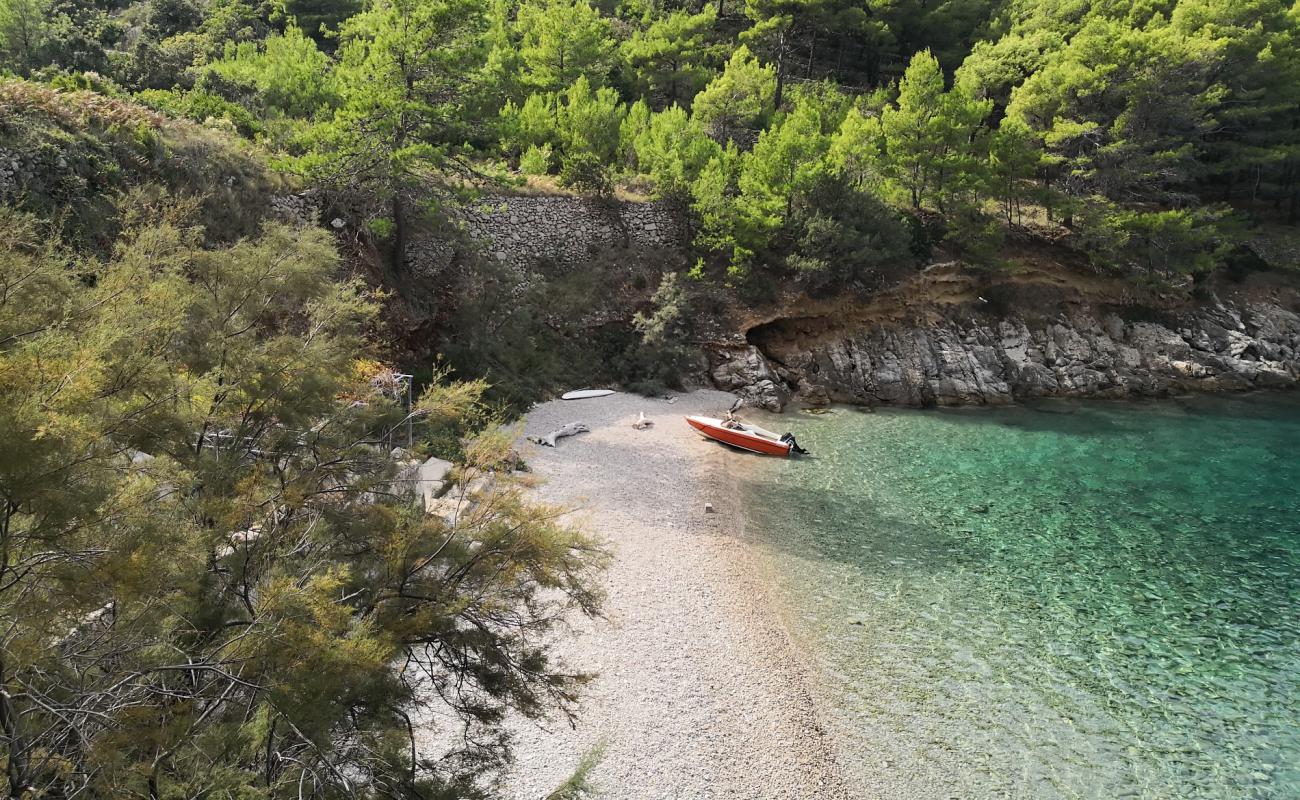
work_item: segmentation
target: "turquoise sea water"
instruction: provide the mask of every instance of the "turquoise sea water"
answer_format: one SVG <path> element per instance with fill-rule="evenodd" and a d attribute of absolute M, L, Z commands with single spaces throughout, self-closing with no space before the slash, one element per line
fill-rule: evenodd
<path fill-rule="evenodd" d="M 863 412 L 844 408 L 824 416 L 788 415 L 764 423 L 792 430 L 815 457 L 788 461 L 736 455 L 743 492 L 753 503 L 748 529 L 759 542 L 789 628 L 808 654 L 854 779 L 870 797 L 1300 798 L 1300 395 L 1260 395 L 1135 404 L 1053 403 L 1003 409 Z"/>

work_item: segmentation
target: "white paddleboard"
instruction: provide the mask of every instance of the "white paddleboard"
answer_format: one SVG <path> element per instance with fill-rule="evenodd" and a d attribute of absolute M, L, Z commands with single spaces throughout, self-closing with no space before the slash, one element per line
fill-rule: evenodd
<path fill-rule="evenodd" d="M 607 396 L 616 393 L 612 390 L 604 389 L 586 389 L 567 392 L 562 395 L 560 399 L 567 400 L 574 400 L 591 398 Z"/>

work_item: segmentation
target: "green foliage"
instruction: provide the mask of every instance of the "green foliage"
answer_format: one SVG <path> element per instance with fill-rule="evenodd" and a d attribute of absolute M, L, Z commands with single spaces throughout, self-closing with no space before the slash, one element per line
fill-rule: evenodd
<path fill-rule="evenodd" d="M 630 106 L 620 126 L 619 140 L 620 160 L 621 164 L 633 171 L 638 170 L 638 161 L 635 146 L 636 139 L 642 135 L 650 126 L 652 113 L 647 103 L 643 99 L 637 101 Z"/>
<path fill-rule="evenodd" d="M 13 69 L 24 76 L 44 63 L 47 56 L 47 49 L 51 42 L 53 30 L 50 20 L 53 4 L 50 0 L 0 0 L 0 63 Z"/>
<path fill-rule="evenodd" d="M 1122 208 L 1101 198 L 1092 198 L 1082 209 L 1079 218 L 1081 233 L 1089 253 L 1099 264 L 1130 266 L 1146 274 L 1165 277 L 1203 274 L 1215 268 L 1241 240 L 1241 230 L 1228 212 L 1221 208 L 1175 209 L 1157 211 Z"/>
<path fill-rule="evenodd" d="M 175 116 L 209 123 L 214 120 L 227 120 L 241 136 L 251 137 L 262 131 L 262 123 L 245 108 L 216 95 L 197 89 L 185 91 L 148 89 L 137 93 L 137 97 L 143 104 Z"/>
<path fill-rule="evenodd" d="M 618 150 L 621 124 L 627 110 L 613 89 L 603 88 L 594 90 L 584 75 L 565 91 L 564 100 L 557 108 L 555 125 L 561 145 L 567 155 L 588 154 L 606 165 L 612 162 Z"/>
<path fill-rule="evenodd" d="M 1008 119 L 1003 122 L 990 138 L 988 160 L 988 189 L 999 198 L 1007 225 L 1019 224 L 1022 218 L 1022 200 L 1031 193 L 1026 191 L 1027 184 L 1037 173 L 1042 157 L 1040 143 L 1027 126 L 1015 119 Z"/>
<path fill-rule="evenodd" d="M 550 144 L 546 143 L 542 145 L 531 145 L 520 158 L 520 170 L 523 174 L 537 176 L 549 174 L 554 156 Z"/>
<path fill-rule="evenodd" d="M 606 162 L 592 152 L 579 150 L 565 154 L 562 160 L 559 179 L 562 186 L 599 197 L 609 197 L 613 190 L 612 179 Z"/>
<path fill-rule="evenodd" d="M 508 153 L 519 153 L 528 148 L 559 143 L 555 124 L 558 117 L 555 95 L 531 94 L 520 107 L 508 100 L 500 113 L 501 147 Z"/>
<path fill-rule="evenodd" d="M 482 180 L 517 167 L 530 174 L 558 173 L 563 184 L 596 194 L 651 192 L 689 207 L 705 263 L 774 278 L 816 273 L 793 265 L 825 262 L 806 245 L 835 231 L 853 241 L 854 231 L 834 223 L 838 209 L 810 207 L 827 181 L 850 193 L 923 212 L 950 251 L 987 261 L 1008 226 L 1061 225 L 1053 235 L 1066 245 L 1142 265 L 1127 245 L 1092 249 L 1097 242 L 1176 239 L 1171 220 L 1144 230 L 1143 215 L 1185 211 L 1228 239 L 1232 225 L 1215 210 L 1220 202 L 1260 222 L 1300 222 L 1300 18 L 1289 0 L 947 0 L 726 0 L 718 3 L 570 0 L 380 0 L 364 5 L 352 0 L 141 0 L 125 7 L 73 1 L 0 0 L 0 69 L 101 92 L 129 91 L 167 114 L 254 137 L 332 202 L 391 220 L 389 268 L 403 270 L 410 236 Z M 1138 215 L 1128 224 L 1091 225 L 1097 219 L 1118 219 L 1116 209 Z M 1209 247 L 1172 250 L 1198 263 Z M 795 231 L 796 219 L 820 232 Z"/>
<path fill-rule="evenodd" d="M 23 156 L 9 202 L 60 227 L 66 236 L 83 246 L 104 249 L 111 245 L 121 220 L 116 209 L 119 193 L 144 184 L 160 183 L 179 194 L 207 189 L 201 205 L 202 219 L 210 237 L 224 241 L 252 233 L 268 207 L 270 197 L 283 186 L 261 158 L 240 141 L 190 123 L 166 122 L 159 114 L 133 102 L 105 97 L 90 91 L 63 92 L 17 80 L 0 80 L 0 149 Z"/>
<path fill-rule="evenodd" d="M 643 91 L 653 96 L 665 105 L 677 103 L 688 104 L 708 79 L 707 65 L 715 48 L 710 40 L 717 18 L 716 9 L 709 7 L 696 15 L 683 10 L 674 11 L 650 24 L 644 31 L 638 31 L 623 44 L 623 56 L 632 68 Z"/>
<path fill-rule="evenodd" d="M 208 42 L 196 32 L 185 32 L 159 40 L 147 37 L 140 38 L 130 53 L 119 53 L 114 68 L 115 77 L 123 84 L 135 90 L 154 89 L 190 89 L 193 81 L 192 68 L 206 56 Z"/>
<path fill-rule="evenodd" d="M 847 181 L 857 189 L 878 190 L 883 187 L 887 172 L 886 157 L 887 145 L 879 114 L 854 107 L 848 111 L 830 143 L 827 157 L 829 170 Z"/>
<path fill-rule="evenodd" d="M 308 34 L 324 47 L 331 42 L 324 32 L 337 31 L 347 19 L 361 11 L 364 4 L 358 0 L 284 0 L 284 11 L 302 31 Z"/>
<path fill-rule="evenodd" d="M 110 259 L 93 261 L 67 253 L 29 217 L 0 211 L 0 491 L 0 611 L 3 615 L 0 709 L 6 721 L 3 751 L 11 794 L 180 797 L 219 791 L 228 796 L 382 797 L 399 785 L 413 796 L 470 797 L 507 755 L 499 724 L 507 708 L 530 716 L 570 707 L 581 678 L 554 666 L 542 641 L 565 609 L 594 612 L 600 597 L 589 584 L 604 557 L 588 538 L 557 524 L 554 510 L 530 506 L 509 471 L 511 435 L 491 426 L 465 445 L 446 503 L 456 516 L 425 515 L 402 490 L 395 461 L 381 445 L 406 413 L 369 355 L 377 302 L 355 282 L 335 280 L 339 257 L 325 232 L 270 225 L 259 236 L 222 249 L 206 250 L 191 218 L 168 197 L 130 205 L 129 224 Z M 481 415 L 482 383 L 429 389 L 414 408 L 432 432 Z M 449 720 L 448 753 L 416 753 L 410 719 L 418 709 Z"/>
<path fill-rule="evenodd" d="M 800 194 L 787 225 L 793 242 L 786 260 L 799 280 L 813 291 L 854 285 L 867 286 L 873 273 L 911 262 L 911 238 L 899 213 L 871 194 L 861 191 L 844 179 L 821 174 L 807 191 Z"/>
<path fill-rule="evenodd" d="M 703 249 L 717 252 L 736 251 L 737 243 L 732 232 L 734 219 L 737 215 L 738 179 L 741 157 L 733 142 L 729 143 L 727 147 L 709 160 L 705 165 L 692 187 L 692 210 L 699 221 L 699 231 L 696 238 L 696 244 Z"/>
<path fill-rule="evenodd" d="M 959 86 L 950 91 L 944 91 L 944 79 L 937 60 L 927 51 L 914 56 L 900 84 L 897 104 L 887 108 L 881 114 L 884 168 L 889 183 L 905 195 L 915 209 L 930 201 L 943 208 L 946 200 L 972 192 L 980 182 L 977 132 L 992 103 L 973 99 Z"/>
<path fill-rule="evenodd" d="M 202 20 L 202 10 L 198 3 L 193 0 L 147 0 L 147 29 L 153 37 L 161 40 L 175 35 L 192 31 L 199 27 Z"/>
<path fill-rule="evenodd" d="M 584 75 L 565 91 L 562 96 L 532 94 L 521 108 L 508 102 L 501 112 L 499 126 L 502 133 L 502 145 L 508 152 L 521 153 L 529 159 L 526 167 L 521 157 L 520 168 L 527 174 L 544 174 L 557 155 L 561 166 L 561 181 L 564 185 L 602 195 L 611 193 L 613 166 L 622 150 L 621 140 L 623 123 L 628 109 L 619 101 L 617 92 L 607 87 L 594 90 Z"/>
<path fill-rule="evenodd" d="M 524 82 L 536 91 L 555 92 L 570 86 L 582 78 L 595 87 L 603 86 L 611 66 L 614 47 L 608 20 L 586 0 L 526 0 L 518 9 L 516 25 L 519 38 L 519 54 L 524 70 Z"/>
<path fill-rule="evenodd" d="M 638 313 L 634 318 L 634 326 L 641 334 L 644 343 L 652 347 L 675 342 L 684 334 L 682 328 L 688 297 L 676 273 L 665 273 L 651 301 L 652 309 L 650 314 Z"/>
<path fill-rule="evenodd" d="M 743 45 L 734 51 L 722 73 L 694 98 L 693 115 L 722 142 L 728 141 L 742 131 L 758 128 L 770 109 L 775 88 L 775 73 L 772 68 L 762 66 Z"/>
<path fill-rule="evenodd" d="M 311 179 L 341 194 L 366 193 L 387 203 L 395 230 L 391 239 L 391 263 L 395 270 L 404 270 L 409 229 L 418 222 L 412 199 L 417 193 L 424 198 L 438 193 L 437 173 L 450 166 L 456 125 L 470 88 L 461 77 L 464 67 L 483 58 L 480 36 L 486 21 L 475 0 L 381 0 L 347 21 L 341 32 L 335 74 L 340 104 L 330 120 L 317 126 L 312 134 L 311 151 L 299 161 L 297 167 Z"/>
<path fill-rule="evenodd" d="M 689 198 L 692 187 L 710 161 L 719 157 L 722 151 L 715 141 L 708 137 L 701 125 L 677 105 L 650 116 L 649 125 L 636 136 L 633 147 L 639 171 L 650 176 L 654 183 L 655 197 L 684 200 Z"/>
<path fill-rule="evenodd" d="M 1028 34 L 1009 34 L 995 41 L 988 40 L 977 42 L 956 72 L 955 84 L 972 97 L 993 100 L 996 108 L 1005 109 L 1009 101 L 1011 92 L 1039 69 L 1052 52 L 1060 49 L 1064 43 L 1059 34 L 1046 30 L 1039 30 Z"/>
<path fill-rule="evenodd" d="M 299 28 L 291 26 L 283 32 L 270 35 L 262 43 L 248 42 L 227 46 L 223 58 L 208 65 L 209 69 L 227 80 L 255 87 L 265 105 L 286 115 L 307 118 L 326 113 L 337 104 L 337 96 L 331 82 L 332 61 Z"/>

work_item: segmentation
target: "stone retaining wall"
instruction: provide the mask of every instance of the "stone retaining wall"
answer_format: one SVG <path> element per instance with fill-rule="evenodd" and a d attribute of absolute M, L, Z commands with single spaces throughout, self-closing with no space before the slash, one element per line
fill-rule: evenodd
<path fill-rule="evenodd" d="M 636 247 L 669 248 L 680 246 L 686 239 L 672 210 L 662 203 L 606 202 L 565 196 L 484 197 L 461 214 L 468 235 L 482 245 L 487 256 L 519 269 L 529 269 L 544 261 L 563 268 L 573 267 L 589 261 L 600 250 Z"/>
<path fill-rule="evenodd" d="M 544 264 L 564 271 L 589 262 L 600 251 L 636 248 L 677 248 L 689 243 L 690 234 L 680 215 L 670 205 L 659 202 L 602 201 L 565 195 L 535 196 L 486 195 L 454 212 L 451 220 L 490 258 L 526 273 Z M 451 264 L 459 248 L 454 242 L 432 236 L 415 236 L 407 245 L 407 267 L 415 274 L 433 277 Z M 284 221 L 303 225 L 318 224 L 318 200 L 309 192 L 272 198 L 272 215 Z M 319 219 L 336 230 L 344 229 L 344 218 Z M 377 209 L 359 214 L 382 213 Z"/>

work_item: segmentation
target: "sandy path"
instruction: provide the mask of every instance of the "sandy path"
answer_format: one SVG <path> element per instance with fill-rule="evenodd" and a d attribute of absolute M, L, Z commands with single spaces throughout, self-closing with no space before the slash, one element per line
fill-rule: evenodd
<path fill-rule="evenodd" d="M 680 396 L 675 403 L 621 394 L 599 399 L 542 404 L 529 414 L 525 432 L 537 436 L 573 420 L 588 423 L 592 432 L 561 440 L 555 450 L 524 443 L 520 452 L 545 483 L 539 490 L 545 500 L 582 509 L 574 518 L 608 539 L 616 557 L 607 575 L 607 620 L 582 621 L 558 649 L 568 666 L 600 674 L 586 689 L 576 730 L 559 720 L 542 727 L 525 721 L 515 725 L 517 765 L 504 781 L 505 796 L 530 800 L 543 797 L 570 774 L 582 755 L 603 741 L 605 757 L 591 775 L 601 798 L 847 798 L 829 740 L 819 726 L 803 672 L 776 617 L 766 609 L 765 595 L 729 508 L 723 468 L 747 457 L 700 439 L 680 418 L 686 413 L 718 413 L 731 404 L 731 395 L 710 391 Z M 641 410 L 657 424 L 639 432 L 630 425 Z M 703 511 L 709 501 L 719 513 Z"/>

